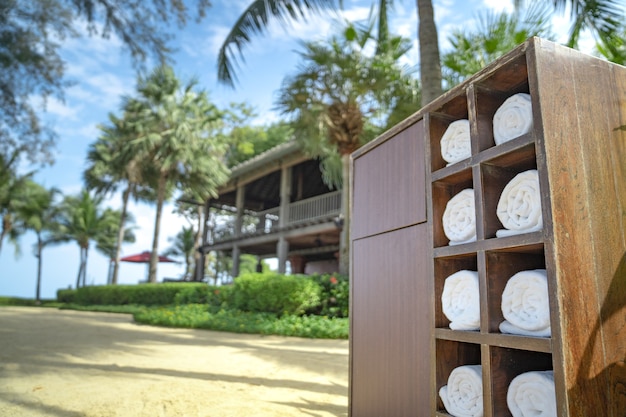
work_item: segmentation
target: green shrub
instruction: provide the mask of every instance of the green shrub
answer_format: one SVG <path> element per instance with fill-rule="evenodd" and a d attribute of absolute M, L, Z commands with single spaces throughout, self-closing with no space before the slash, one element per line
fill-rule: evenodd
<path fill-rule="evenodd" d="M 335 274 L 312 275 L 308 278 L 316 283 L 321 287 L 321 292 L 320 296 L 321 300 L 319 305 L 307 310 L 307 313 L 312 314 L 331 317 L 349 317 L 349 279 L 347 275 Z"/>
<path fill-rule="evenodd" d="M 84 287 L 74 290 L 58 290 L 57 295 L 58 301 L 80 305 L 140 305 L 149 306 L 170 305 L 175 304 L 177 294 L 192 287 L 206 287 L 206 284 L 198 283 L 165 283 L 161 284 L 122 285 L 90 286 Z"/>
<path fill-rule="evenodd" d="M 349 334 L 349 320 L 344 318 L 332 318 L 317 316 L 301 316 L 287 315 L 277 318 L 275 314 L 269 313 L 247 312 L 236 310 L 220 309 L 214 312 L 208 312 L 206 305 L 193 304 L 170 307 L 152 308 L 142 310 L 133 315 L 136 322 L 146 324 L 172 327 L 195 328 L 242 333 L 291 336 L 314 338 L 347 339 Z"/>
<path fill-rule="evenodd" d="M 235 279 L 230 298 L 233 308 L 244 311 L 273 313 L 278 315 L 289 314 L 303 314 L 306 310 L 317 306 L 320 302 L 320 288 L 314 281 L 298 276 L 290 276 L 272 272 L 268 273 L 254 273 L 242 275 Z"/>
<path fill-rule="evenodd" d="M 15 297 L 0 297 L 0 306 L 56 306 L 57 304 L 55 300 L 42 300 L 38 302 L 34 299 L 30 299 Z"/>
<path fill-rule="evenodd" d="M 58 302 L 67 303 L 73 303 L 75 298 L 76 290 L 68 289 L 60 289 L 58 290 L 57 291 L 57 300 Z"/>
<path fill-rule="evenodd" d="M 216 307 L 221 307 L 225 302 L 227 298 L 227 293 L 230 287 L 222 287 L 207 285 L 189 285 L 188 287 L 181 290 L 175 297 L 175 304 L 179 305 L 190 304 L 205 304 Z"/>

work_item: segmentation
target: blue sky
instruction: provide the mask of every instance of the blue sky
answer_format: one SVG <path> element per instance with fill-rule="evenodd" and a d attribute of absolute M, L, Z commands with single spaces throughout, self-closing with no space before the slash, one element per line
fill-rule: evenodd
<path fill-rule="evenodd" d="M 197 77 L 201 86 L 209 91 L 211 98 L 218 106 L 225 107 L 231 102 L 245 102 L 253 106 L 258 114 L 256 123 L 267 124 L 279 118 L 272 110 L 275 95 L 285 75 L 293 73 L 297 64 L 297 39 L 309 40 L 326 37 L 332 33 L 333 21 L 330 17 L 313 18 L 306 24 L 294 24 L 286 30 L 276 24 L 271 26 L 268 34 L 257 37 L 245 51 L 246 61 L 238 72 L 239 83 L 235 91 L 217 83 L 216 70 L 217 50 L 236 19 L 250 2 L 246 0 L 215 0 L 205 19 L 199 24 L 191 24 L 178 34 L 173 45 L 180 50 L 174 55 L 174 68 L 179 78 L 186 79 Z M 46 187 L 58 187 L 66 194 L 75 194 L 81 190 L 87 148 L 98 136 L 97 124 L 106 122 L 108 112 L 118 113 L 121 96 L 133 93 L 136 77 L 131 62 L 119 39 L 113 36 L 109 39 L 93 38 L 68 39 L 64 42 L 62 55 L 67 61 L 67 76 L 76 83 L 66 91 L 65 103 L 52 99 L 48 101 L 44 118 L 52 124 L 59 136 L 54 165 L 40 170 L 34 178 Z M 20 239 L 22 255 L 16 259 L 13 246 L 5 242 L 0 258 L 0 295 L 33 298 L 35 293 L 37 262 L 31 251 L 35 236 L 28 234 Z M 477 11 L 489 9 L 511 9 L 512 0 L 433 0 L 442 51 L 447 51 L 446 35 L 455 28 L 472 26 Z M 43 257 L 42 298 L 54 298 L 58 289 L 74 286 L 79 263 L 79 249 L 74 242 L 44 250 Z M 136 220 L 136 243 L 123 245 L 122 256 L 150 250 L 154 227 L 155 207 L 143 204 L 132 204 L 130 208 Z M 416 21 L 415 0 L 396 0 L 390 27 L 394 33 L 401 34 L 416 42 Z M 171 245 L 168 240 L 188 223 L 172 213 L 172 205 L 165 206 L 161 229 L 159 247 L 161 252 Z M 105 284 L 109 261 L 92 248 L 89 254 L 87 281 L 89 285 Z M 344 0 L 344 16 L 350 20 L 361 20 L 367 17 L 372 0 Z M 134 284 L 145 278 L 146 265 L 121 263 L 120 284 Z M 181 276 L 184 266 L 176 264 L 158 264 L 158 279 Z M 417 46 L 405 58 L 410 65 L 418 65 Z M 564 17 L 557 17 L 554 22 L 555 31 L 568 26 Z M 114 195 L 107 204 L 114 208 L 120 208 L 120 196 Z"/>

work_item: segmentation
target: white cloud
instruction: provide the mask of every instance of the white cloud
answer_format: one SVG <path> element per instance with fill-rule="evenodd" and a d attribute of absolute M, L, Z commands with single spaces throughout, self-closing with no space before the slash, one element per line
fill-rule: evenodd
<path fill-rule="evenodd" d="M 504 12 L 502 11 L 511 12 L 514 10 L 514 3 L 510 0 L 482 0 L 483 6 L 492 10 L 496 12 Z"/>
<path fill-rule="evenodd" d="M 41 104 L 39 105 L 50 115 L 67 120 L 77 120 L 79 114 L 83 107 L 84 106 L 79 105 L 75 106 L 68 106 L 67 101 L 63 102 L 53 97 L 48 97 L 45 104 L 39 100 Z"/>

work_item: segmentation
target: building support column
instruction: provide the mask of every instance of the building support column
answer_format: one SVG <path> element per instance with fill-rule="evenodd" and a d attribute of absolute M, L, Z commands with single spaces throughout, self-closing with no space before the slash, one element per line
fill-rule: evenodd
<path fill-rule="evenodd" d="M 199 282 L 203 280 L 206 266 L 206 254 L 204 248 L 208 243 L 209 226 L 210 218 L 210 197 L 205 203 L 203 212 L 202 227 L 201 233 L 202 233 L 201 241 L 201 245 L 198 249 L 199 255 L 196 259 L 195 273 L 194 280 Z"/>
<path fill-rule="evenodd" d="M 232 266 L 231 275 L 233 279 L 239 276 L 240 270 L 240 256 L 241 254 L 239 246 L 236 243 L 233 247 L 231 254 L 232 262 Z"/>
<path fill-rule="evenodd" d="M 282 167 L 281 172 L 280 195 L 279 218 L 279 228 L 281 229 L 289 224 L 289 209 L 291 189 L 291 177 L 292 171 L 291 167 Z M 284 274 L 286 271 L 286 263 L 288 259 L 289 244 L 282 234 L 277 244 L 278 268 L 278 272 Z"/>
<path fill-rule="evenodd" d="M 238 186 L 236 194 L 236 208 L 237 210 L 234 228 L 234 234 L 235 238 L 240 237 L 242 233 L 243 219 L 244 210 L 245 192 L 245 186 Z M 237 243 L 235 243 L 231 254 L 232 260 L 232 277 L 235 278 L 239 275 L 240 271 L 240 256 L 241 254 L 240 249 Z"/>
<path fill-rule="evenodd" d="M 289 242 L 285 238 L 281 236 L 277 244 L 278 264 L 278 272 L 282 274 L 286 274 L 286 263 L 288 259 L 289 246 Z"/>

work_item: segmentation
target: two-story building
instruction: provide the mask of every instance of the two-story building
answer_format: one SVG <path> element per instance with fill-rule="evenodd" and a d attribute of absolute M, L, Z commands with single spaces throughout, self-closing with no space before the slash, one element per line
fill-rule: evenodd
<path fill-rule="evenodd" d="M 229 182 L 218 190 L 219 196 L 206 202 L 210 210 L 232 211 L 230 224 L 221 223 L 213 230 L 205 229 L 204 242 L 200 252 L 220 251 L 230 254 L 233 260 L 232 277 L 239 276 L 239 261 L 241 254 L 253 254 L 259 259 L 277 258 L 279 272 L 286 272 L 288 262 L 292 273 L 336 272 L 338 268 L 338 256 L 342 223 L 341 190 L 332 190 L 323 182 L 319 161 L 308 157 L 297 142 L 290 140 L 232 168 Z M 220 230 L 229 232 L 219 234 Z"/>

